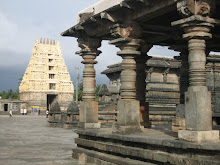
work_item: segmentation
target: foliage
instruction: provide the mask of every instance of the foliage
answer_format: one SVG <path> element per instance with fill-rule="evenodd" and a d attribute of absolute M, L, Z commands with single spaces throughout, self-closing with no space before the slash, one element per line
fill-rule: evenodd
<path fill-rule="evenodd" d="M 19 91 L 17 90 L 13 91 L 12 89 L 9 89 L 7 92 L 3 90 L 4 91 L 0 92 L 0 97 L 1 95 L 2 99 L 19 99 Z"/>
<path fill-rule="evenodd" d="M 101 84 L 97 84 L 95 89 L 95 93 L 96 101 L 100 100 L 99 99 L 99 95 L 98 94 L 100 90 L 101 86 Z"/>
<path fill-rule="evenodd" d="M 79 83 L 78 94 L 78 100 L 81 101 L 82 101 L 83 91 L 83 83 L 81 83 L 83 82 Z M 97 84 L 95 89 L 95 93 L 96 101 L 98 101 L 98 93 L 101 87 L 101 85 L 99 84 Z M 76 90 L 74 93 L 74 100 L 76 100 Z"/>

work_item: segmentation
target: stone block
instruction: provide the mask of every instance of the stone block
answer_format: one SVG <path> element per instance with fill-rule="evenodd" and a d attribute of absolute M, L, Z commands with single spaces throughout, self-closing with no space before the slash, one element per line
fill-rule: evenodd
<path fill-rule="evenodd" d="M 176 117 L 185 118 L 185 105 L 183 104 L 178 104 L 176 108 Z"/>
<path fill-rule="evenodd" d="M 79 124 L 79 128 L 88 129 L 96 129 L 101 128 L 101 123 L 86 123 L 80 122 Z"/>
<path fill-rule="evenodd" d="M 80 120 L 79 125 L 79 127 L 85 129 L 100 128 L 100 123 L 98 123 L 98 103 L 94 101 L 82 101 L 80 104 L 80 111 L 79 122 Z"/>
<path fill-rule="evenodd" d="M 116 122 L 120 125 L 127 126 L 140 126 L 140 102 L 136 100 L 119 100 L 118 103 L 117 107 L 118 113 L 118 122 Z"/>
<path fill-rule="evenodd" d="M 125 126 L 117 124 L 113 124 L 112 127 L 112 132 L 115 133 L 126 134 L 130 134 L 140 132 L 142 132 L 144 128 L 143 126 L 137 126 L 139 125 L 135 126 Z"/>
<path fill-rule="evenodd" d="M 178 133 L 178 138 L 183 140 L 195 142 L 199 142 L 214 141 L 219 141 L 219 132 L 218 130 L 204 131 L 197 131 L 183 130 L 179 130 Z"/>
<path fill-rule="evenodd" d="M 98 123 L 98 103 L 94 101 L 82 101 L 80 104 L 80 124 L 81 122 L 84 123 Z"/>
<path fill-rule="evenodd" d="M 192 86 L 188 88 L 188 92 L 185 93 L 185 111 L 186 125 L 186 129 L 196 131 L 208 131 L 212 130 L 212 119 L 211 100 L 211 95 L 206 86 Z"/>
<path fill-rule="evenodd" d="M 185 126 L 185 118 L 181 118 L 177 117 L 173 120 L 173 125 L 182 126 L 186 127 Z"/>
<path fill-rule="evenodd" d="M 174 132 L 178 132 L 180 130 L 185 130 L 185 127 L 181 126 L 172 126 L 172 131 Z"/>

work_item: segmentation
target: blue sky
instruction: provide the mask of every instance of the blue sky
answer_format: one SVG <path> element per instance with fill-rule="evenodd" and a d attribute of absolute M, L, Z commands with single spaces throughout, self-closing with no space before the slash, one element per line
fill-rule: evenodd
<path fill-rule="evenodd" d="M 75 38 L 67 37 L 61 37 L 60 33 L 76 24 L 77 17 L 77 13 L 81 10 L 99 1 L 100 0 L 78 0 L 80 1 L 72 0 L 0 0 L 0 91 L 11 88 L 15 90 L 18 88 L 18 79 L 21 78 L 24 73 L 32 54 L 32 49 L 36 39 L 45 38 L 59 40 L 62 50 L 64 59 L 71 76 L 73 82 L 75 83 L 76 77 L 75 66 L 80 66 L 81 68 L 80 74 L 82 75 L 83 65 L 81 64 L 82 58 L 74 54 L 79 49 Z M 106 69 L 107 65 L 114 63 L 120 62 L 121 58 L 116 55 L 117 48 L 116 48 L 105 41 L 100 49 L 103 53 L 97 58 L 98 64 L 95 65 L 97 76 L 97 83 L 100 84 L 104 83 L 108 84 L 108 80 L 106 76 L 100 74 L 100 72 Z M 169 52 L 164 48 L 157 48 L 157 47 L 150 51 L 150 54 L 163 54 L 167 56 L 174 55 L 173 52 Z"/>

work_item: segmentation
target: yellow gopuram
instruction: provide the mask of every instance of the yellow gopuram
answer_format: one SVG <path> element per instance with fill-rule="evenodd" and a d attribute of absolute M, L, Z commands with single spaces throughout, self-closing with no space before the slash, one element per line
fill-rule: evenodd
<path fill-rule="evenodd" d="M 41 38 L 40 43 L 37 39 L 33 48 L 33 54 L 21 81 L 19 88 L 20 100 L 28 102 L 28 110 L 33 106 L 39 106 L 42 111 L 50 110 L 50 106 L 54 99 L 56 99 L 60 106 L 61 110 L 66 110 L 68 106 L 71 102 L 73 100 L 74 88 L 73 84 L 66 66 L 62 55 L 62 51 L 60 46 L 59 41 L 42 39 Z"/>

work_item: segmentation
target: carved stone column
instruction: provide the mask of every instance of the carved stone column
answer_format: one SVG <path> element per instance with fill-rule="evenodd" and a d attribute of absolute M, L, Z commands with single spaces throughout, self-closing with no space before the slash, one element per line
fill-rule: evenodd
<path fill-rule="evenodd" d="M 91 128 L 100 128 L 100 123 L 98 123 L 98 104 L 95 100 L 95 84 L 96 86 L 95 77 L 95 73 L 94 64 L 98 63 L 94 59 L 102 52 L 96 49 L 101 46 L 101 40 L 95 38 L 83 37 L 78 39 L 79 46 L 82 50 L 76 53 L 83 57 L 83 59 L 82 63 L 84 64 L 83 77 L 83 100 L 80 104 L 80 117 L 79 126 L 84 129 Z"/>
<path fill-rule="evenodd" d="M 141 41 L 142 40 L 138 39 L 140 36 L 139 26 L 137 24 L 125 25 L 120 25 L 118 24 L 112 27 L 112 35 L 116 36 L 119 38 L 114 40 L 110 41 L 110 43 L 115 45 L 122 50 L 116 53 L 123 58 L 121 65 L 122 69 L 121 76 L 121 85 L 120 94 L 121 98 L 118 102 L 117 109 L 119 111 L 117 124 L 113 125 L 113 132 L 124 134 L 138 132 L 142 131 L 140 125 L 140 102 L 136 100 L 136 90 L 135 86 L 136 80 L 136 64 L 135 57 L 136 57 L 142 54 L 139 50 Z"/>
<path fill-rule="evenodd" d="M 150 128 L 151 126 L 151 124 L 149 118 L 149 103 L 145 101 L 146 89 L 146 75 L 145 71 L 146 67 L 146 64 L 145 64 L 150 57 L 149 56 L 148 57 L 146 53 L 151 49 L 152 45 L 146 44 L 144 41 L 141 45 L 141 55 L 136 57 L 135 59 L 136 63 L 136 74 L 137 72 L 136 81 L 136 85 L 135 83 L 136 89 L 136 99 L 140 101 L 140 124 L 146 128 Z"/>
<path fill-rule="evenodd" d="M 183 38 L 188 40 L 188 47 L 189 53 L 188 57 L 189 67 L 189 86 L 188 90 L 185 94 L 185 110 L 186 126 L 186 130 L 179 130 L 178 137 L 181 139 L 192 141 L 198 141 L 196 142 L 202 141 L 215 140 L 219 139 L 219 131 L 212 131 L 212 122 L 211 99 L 211 95 L 206 85 L 206 71 L 205 67 L 206 61 L 206 44 L 205 40 L 210 38 L 213 36 L 209 32 L 211 28 L 214 28 L 215 20 L 210 18 L 197 15 L 192 16 L 172 23 L 174 25 L 180 25 L 183 29 L 185 33 L 183 36 Z"/>

